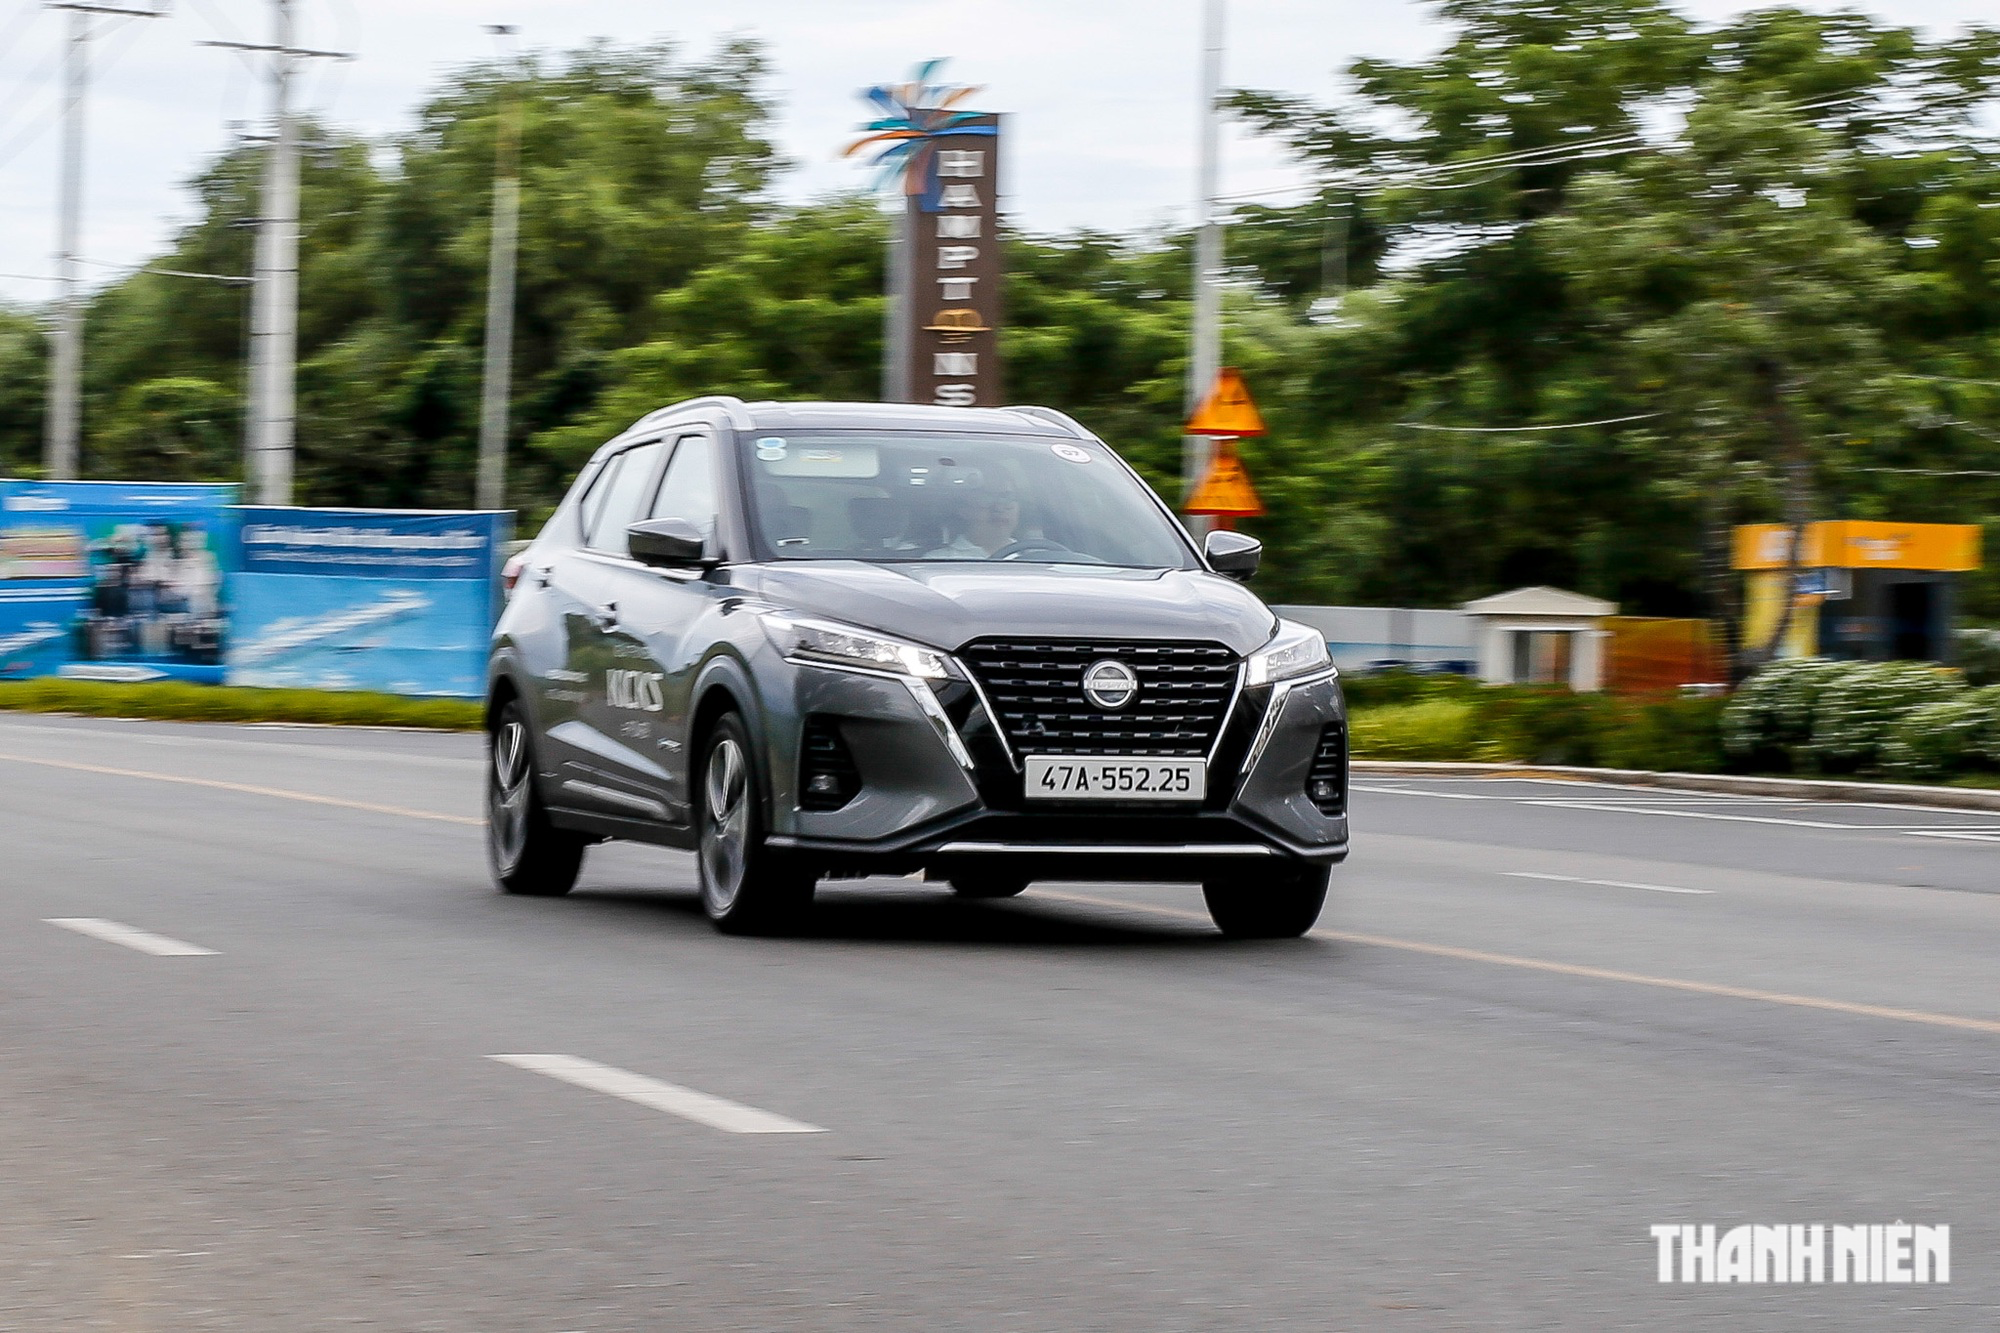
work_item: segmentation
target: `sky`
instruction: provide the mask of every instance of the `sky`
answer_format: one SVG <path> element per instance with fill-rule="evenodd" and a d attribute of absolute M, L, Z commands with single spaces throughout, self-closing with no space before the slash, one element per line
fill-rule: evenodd
<path fill-rule="evenodd" d="M 669 38 L 700 54 L 734 33 L 759 38 L 770 58 L 775 140 L 793 165 L 778 187 L 782 198 L 805 198 L 864 185 L 869 173 L 837 155 L 864 116 L 858 89 L 903 78 L 917 61 L 948 56 L 947 78 L 984 87 L 978 106 L 1009 115 L 1001 185 L 1016 224 L 1045 233 L 1083 227 L 1123 231 L 1188 219 L 1194 191 L 1202 0 L 587 0 L 295 0 L 299 45 L 355 53 L 353 61 L 307 61 L 298 96 L 304 109 L 348 130 L 378 137 L 398 133 L 446 72 L 498 54 L 486 24 L 515 24 L 524 47 L 562 50 L 602 37 L 626 44 Z M 83 254 L 98 281 L 162 252 L 193 209 L 184 182 L 266 113 L 267 88 L 251 57 L 199 45 L 202 41 L 270 41 L 272 0 L 94 0 L 134 8 L 165 5 L 164 19 L 97 19 L 86 113 Z M 68 16 L 33 0 L 0 0 L 0 300 L 37 304 L 52 294 L 62 65 Z M 1341 90 L 1339 71 L 1360 56 L 1412 60 L 1444 40 L 1429 6 L 1414 0 L 1228 0 L 1225 83 L 1332 100 Z M 1276 146 L 1232 132 L 1224 140 L 1222 193 L 1283 191 L 1301 179 Z M 1863 7 L 1879 18 L 1944 34 L 1973 21 L 2000 22 L 1993 0 L 1877 0 Z M 1713 23 L 1746 7 L 1730 0 L 1682 0 L 1683 12 Z M 1804 9 L 1848 8 L 1826 0 L 1798 0 Z"/>

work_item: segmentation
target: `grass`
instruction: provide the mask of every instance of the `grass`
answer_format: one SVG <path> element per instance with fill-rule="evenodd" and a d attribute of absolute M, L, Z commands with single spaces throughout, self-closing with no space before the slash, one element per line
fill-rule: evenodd
<path fill-rule="evenodd" d="M 1349 719 L 1351 752 L 1355 758 L 1410 761 L 1465 760 L 1479 757 L 1475 732 L 1479 721 L 1477 708 L 1471 702 L 1442 698 L 1415 702 L 1386 704 L 1354 710 Z"/>
<path fill-rule="evenodd" d="M 478 730 L 482 721 L 482 706 L 473 700 L 416 698 L 376 693 L 215 686 L 177 682 L 126 684 L 46 678 L 0 684 L 0 711 L 8 711 L 184 721 L 235 722 L 275 722 L 423 728 L 463 731 Z"/>

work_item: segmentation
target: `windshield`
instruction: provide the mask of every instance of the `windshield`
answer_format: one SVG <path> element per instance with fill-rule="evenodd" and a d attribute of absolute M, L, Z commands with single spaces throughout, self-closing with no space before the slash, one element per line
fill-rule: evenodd
<path fill-rule="evenodd" d="M 877 562 L 993 560 L 1151 568 L 1196 568 L 1187 541 L 1144 486 L 1099 443 L 1059 437 L 820 431 L 758 437 L 747 444 L 751 509 L 768 559 L 857 559 Z"/>

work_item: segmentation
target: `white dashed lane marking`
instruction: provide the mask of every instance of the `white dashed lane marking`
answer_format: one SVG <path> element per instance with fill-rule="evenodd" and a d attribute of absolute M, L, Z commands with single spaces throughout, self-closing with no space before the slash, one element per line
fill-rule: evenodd
<path fill-rule="evenodd" d="M 730 1133 L 747 1134 L 789 1134 L 829 1132 L 820 1127 L 580 1057 L 557 1054 L 497 1054 L 489 1058 Z"/>
<path fill-rule="evenodd" d="M 48 918 L 46 923 L 114 944 L 157 956 L 190 956 L 215 955 L 217 951 L 146 931 L 114 921 L 95 918 Z"/>
<path fill-rule="evenodd" d="M 1643 890 L 1680 895 L 1712 895 L 1714 890 L 1659 885 L 1646 883 L 1604 880 L 1550 873 L 1528 872 L 1502 872 L 1509 877 L 1625 889 Z"/>

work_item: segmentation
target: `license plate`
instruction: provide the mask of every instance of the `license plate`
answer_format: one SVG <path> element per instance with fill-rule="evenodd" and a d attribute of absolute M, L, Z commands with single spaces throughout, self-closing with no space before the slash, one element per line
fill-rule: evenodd
<path fill-rule="evenodd" d="M 1026 797 L 1035 800 L 1189 801 L 1205 797 L 1205 761 L 1197 758 L 1153 759 L 1124 757 L 1026 756 L 1024 776 Z"/>

